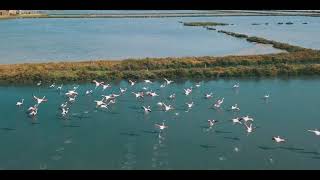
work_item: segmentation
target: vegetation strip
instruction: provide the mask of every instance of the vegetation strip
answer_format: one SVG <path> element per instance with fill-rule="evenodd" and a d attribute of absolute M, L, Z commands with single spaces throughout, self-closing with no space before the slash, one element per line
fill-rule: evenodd
<path fill-rule="evenodd" d="M 184 57 L 178 58 L 174 57 L 164 58 L 155 58 L 129 59 L 121 61 L 112 61 L 104 60 L 98 61 L 76 62 L 43 63 L 9 64 L 0 65 L 0 83 L 14 83 L 25 84 L 34 83 L 40 80 L 44 82 L 89 82 L 93 79 L 108 80 L 135 79 L 158 79 L 166 77 L 169 78 L 206 78 L 229 77 L 252 77 L 275 76 L 320 75 L 320 51 L 301 47 L 257 37 L 250 37 L 244 34 L 229 32 L 220 30 L 219 32 L 239 38 L 245 38 L 247 41 L 266 44 L 271 44 L 276 48 L 285 50 L 289 53 L 284 53 L 260 55 L 234 56 L 215 57 L 211 56 L 195 57 Z"/>

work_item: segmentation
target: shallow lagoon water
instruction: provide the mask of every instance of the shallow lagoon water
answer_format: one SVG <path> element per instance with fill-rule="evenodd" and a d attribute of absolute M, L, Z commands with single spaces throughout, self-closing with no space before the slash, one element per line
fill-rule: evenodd
<path fill-rule="evenodd" d="M 206 18 L 100 18 L 44 18 L 40 19 L 22 19 L 0 20 L 0 37 L 3 43 L 0 46 L 0 63 L 5 63 L 9 64 L 13 63 L 36 62 L 61 61 L 70 61 L 93 60 L 101 59 L 118 60 L 129 58 L 160 57 L 172 57 L 213 55 L 217 56 L 235 54 L 255 54 L 276 53 L 280 51 L 269 46 L 261 46 L 248 42 L 244 40 L 231 37 L 218 33 L 206 30 L 200 27 L 186 27 L 177 21 L 200 20 L 206 20 Z"/>
<path fill-rule="evenodd" d="M 74 85 L 65 85 L 61 94 L 45 85 L 41 87 L 31 86 L 0 86 L 1 103 L 0 140 L 2 144 L 0 151 L 0 169 L 7 169 L 320 169 L 320 147 L 319 138 L 305 130 L 319 127 L 319 112 L 320 102 L 317 97 L 320 89 L 319 78 L 300 78 L 298 79 L 239 79 L 203 81 L 201 87 L 194 90 L 190 96 L 183 95 L 183 89 L 195 84 L 193 81 L 180 81 L 160 90 L 158 81 L 148 87 L 155 91 L 161 96 L 152 98 L 147 96 L 143 101 L 137 101 L 131 92 L 142 88 L 146 84 L 140 83 L 133 87 L 129 87 L 127 83 L 123 81 L 112 84 L 113 88 L 103 91 L 99 88 L 90 96 L 83 95 L 87 89 L 94 89 L 94 84 L 81 84 L 78 90 L 80 94 L 76 101 L 71 107 L 68 120 L 61 119 L 58 108 L 65 99 L 63 93 Z M 117 103 L 108 110 L 97 110 L 93 101 L 101 98 L 101 94 L 118 93 L 120 87 L 128 87 L 128 93 L 118 98 Z M 230 119 L 238 115 L 246 115 L 254 116 L 254 126 L 259 127 L 251 134 L 247 135 L 242 125 L 232 125 Z M 35 102 L 31 99 L 32 94 L 48 98 L 48 102 L 40 105 L 39 113 L 37 118 L 34 122 L 26 116 L 25 110 Z M 164 101 L 174 106 L 175 110 L 171 112 L 165 112 L 158 110 L 156 103 L 160 101 Z M 222 97 L 226 98 L 221 111 L 209 109 L 216 99 Z M 164 122 L 169 126 L 160 136 L 154 124 Z M 281 144 L 274 143 L 270 138 L 277 135 L 287 138 L 287 143 Z M 215 119 L 219 121 L 215 127 L 208 131 L 207 126 L 207 119 Z M 226 110 L 236 102 L 242 111 L 238 114 Z M 144 115 L 141 105 L 151 105 L 153 112 Z M 195 101 L 195 107 L 186 113 L 185 102 Z M 25 104 L 23 108 L 19 108 L 14 105 L 21 98 L 25 98 Z M 214 92 L 214 98 L 210 100 L 203 99 L 204 93 Z M 175 91 L 177 95 L 176 101 L 171 101 L 166 98 Z M 237 92 L 231 88 L 235 82 L 240 82 L 240 88 Z M 270 93 L 268 104 L 260 98 L 266 93 Z"/>

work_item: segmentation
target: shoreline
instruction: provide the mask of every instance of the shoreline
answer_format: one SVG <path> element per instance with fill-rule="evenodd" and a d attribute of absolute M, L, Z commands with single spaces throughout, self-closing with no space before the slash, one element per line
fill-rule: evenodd
<path fill-rule="evenodd" d="M 236 16 L 303 16 L 316 17 L 320 17 L 320 12 L 308 12 L 302 11 L 304 12 L 289 11 L 285 12 L 279 11 L 269 11 L 271 12 L 265 11 L 258 12 L 252 11 L 253 12 L 247 11 L 225 11 L 222 10 L 214 12 L 207 12 L 173 13 L 151 13 L 119 14 L 114 13 L 112 14 L 44 14 L 46 13 L 40 14 L 24 14 L 5 16 L 0 16 L 0 20 L 15 19 L 39 18 L 154 18 L 187 17 L 224 17 L 231 16 L 229 17 Z"/>

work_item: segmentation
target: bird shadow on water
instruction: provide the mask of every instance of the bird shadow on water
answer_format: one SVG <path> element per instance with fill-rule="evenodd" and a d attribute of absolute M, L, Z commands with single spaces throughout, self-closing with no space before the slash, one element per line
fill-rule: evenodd
<path fill-rule="evenodd" d="M 17 129 L 13 128 L 3 127 L 5 128 L 0 128 L 0 130 L 9 131 L 15 131 Z"/>
<path fill-rule="evenodd" d="M 141 135 L 133 132 L 121 132 L 120 135 L 130 136 L 133 137 L 137 137 Z"/>
<path fill-rule="evenodd" d="M 233 132 L 227 131 L 217 130 L 213 131 L 218 134 L 229 134 Z"/>
<path fill-rule="evenodd" d="M 204 149 L 207 150 L 212 149 L 217 147 L 213 145 L 204 144 L 200 144 L 199 146 Z"/>
<path fill-rule="evenodd" d="M 240 138 L 236 137 L 224 137 L 222 138 L 234 141 L 240 141 Z"/>
<path fill-rule="evenodd" d="M 143 130 L 141 130 L 141 132 L 149 134 L 159 134 L 161 132 L 157 131 Z"/>
<path fill-rule="evenodd" d="M 261 145 L 263 146 L 256 146 L 260 149 L 265 150 L 275 150 L 279 148 L 277 147 L 272 147 Z"/>

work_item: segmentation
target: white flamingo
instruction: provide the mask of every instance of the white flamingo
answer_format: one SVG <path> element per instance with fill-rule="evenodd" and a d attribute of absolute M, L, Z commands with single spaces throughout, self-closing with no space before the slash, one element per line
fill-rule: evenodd
<path fill-rule="evenodd" d="M 315 135 L 320 136 L 320 131 L 317 129 L 313 130 L 308 130 L 306 131 L 313 132 Z"/>
<path fill-rule="evenodd" d="M 214 126 L 218 121 L 216 120 L 208 120 L 209 126 L 210 127 Z"/>
<path fill-rule="evenodd" d="M 145 113 L 147 113 L 151 112 L 151 107 L 149 106 L 146 107 L 144 106 L 141 107 L 143 108 Z"/>
<path fill-rule="evenodd" d="M 136 83 L 136 81 L 128 80 L 131 86 L 134 86 Z"/>
<path fill-rule="evenodd" d="M 42 81 L 40 81 L 35 85 L 40 86 L 42 83 Z"/>
<path fill-rule="evenodd" d="M 188 108 L 189 109 L 190 109 L 194 106 L 194 102 L 190 102 L 192 103 L 186 103 L 186 104 Z"/>
<path fill-rule="evenodd" d="M 205 98 L 208 99 L 209 99 L 213 97 L 213 93 L 212 92 L 208 94 L 205 94 Z"/>
<path fill-rule="evenodd" d="M 287 141 L 279 136 L 275 137 L 273 137 L 272 140 L 273 140 L 277 143 L 285 143 L 283 142 Z"/>
<path fill-rule="evenodd" d="M 241 84 L 237 83 L 233 85 L 233 88 L 239 88 L 241 86 L 239 85 Z"/>
<path fill-rule="evenodd" d="M 127 90 L 127 88 L 122 89 L 121 87 L 120 90 L 121 94 L 124 94 Z"/>
<path fill-rule="evenodd" d="M 132 94 L 134 94 L 136 98 L 143 98 L 143 94 L 144 96 L 143 92 L 140 92 L 136 93 L 132 92 Z"/>
<path fill-rule="evenodd" d="M 94 80 L 91 82 L 95 83 L 95 88 L 99 87 L 99 86 L 104 84 L 104 82 L 99 82 L 95 80 Z"/>
<path fill-rule="evenodd" d="M 16 107 L 17 106 L 19 107 L 23 105 L 24 99 L 21 99 L 21 101 L 16 103 Z"/>
<path fill-rule="evenodd" d="M 64 104 L 63 102 L 60 106 L 62 109 L 67 107 L 68 103 L 66 101 Z"/>
<path fill-rule="evenodd" d="M 163 88 L 167 86 L 165 84 L 161 84 L 160 87 L 161 88 Z"/>
<path fill-rule="evenodd" d="M 105 101 L 104 103 L 103 100 L 96 100 L 93 102 L 96 102 L 96 107 L 100 107 L 102 105 L 106 105 Z"/>
<path fill-rule="evenodd" d="M 240 109 L 236 103 L 234 106 L 231 106 L 231 110 L 240 111 Z"/>
<path fill-rule="evenodd" d="M 166 79 L 165 77 L 164 80 L 165 80 L 167 85 L 168 85 L 174 82 L 174 81 Z"/>
<path fill-rule="evenodd" d="M 57 87 L 57 90 L 62 90 L 63 84 L 61 84 L 61 85 Z"/>
<path fill-rule="evenodd" d="M 150 92 L 149 95 L 150 96 L 155 97 L 156 96 L 160 96 L 158 94 L 154 92 Z"/>
<path fill-rule="evenodd" d="M 235 118 L 234 118 L 230 121 L 234 122 L 232 123 L 235 124 L 237 123 L 242 124 L 241 119 L 242 118 L 237 117 Z"/>
<path fill-rule="evenodd" d="M 48 87 L 53 88 L 55 87 L 55 83 L 52 84 Z"/>
<path fill-rule="evenodd" d="M 86 90 L 85 95 L 88 95 L 93 93 L 93 90 Z"/>
<path fill-rule="evenodd" d="M 39 98 L 35 96 L 32 97 L 38 102 L 36 103 L 41 104 L 43 102 L 47 102 L 47 98 L 46 100 L 44 95 L 43 98 Z"/>
<path fill-rule="evenodd" d="M 253 130 L 252 124 L 251 124 L 248 126 L 245 122 L 244 124 L 246 128 L 246 132 L 249 133 L 251 133 Z"/>
<path fill-rule="evenodd" d="M 198 89 L 201 85 L 200 82 L 196 83 L 195 87 L 196 86 Z"/>
<path fill-rule="evenodd" d="M 175 99 L 176 97 L 175 93 L 174 93 L 170 95 L 169 98 L 170 99 Z"/>
<path fill-rule="evenodd" d="M 32 111 L 28 114 L 33 117 L 37 115 L 38 109 L 36 109 Z"/>
<path fill-rule="evenodd" d="M 192 86 L 191 88 L 185 89 L 183 90 L 185 91 L 184 93 L 187 97 L 190 93 L 191 95 L 192 90 Z"/>
<path fill-rule="evenodd" d="M 165 112 L 166 112 L 173 109 L 174 108 L 170 105 L 166 105 L 165 103 L 163 103 L 163 107 Z"/>
<path fill-rule="evenodd" d="M 66 96 L 71 97 L 77 96 L 79 94 L 77 92 L 73 90 L 70 90 L 66 93 L 65 94 Z"/>
<path fill-rule="evenodd" d="M 161 130 L 163 130 L 169 127 L 165 125 L 163 121 L 162 124 L 155 124 L 155 126 L 156 126 Z"/>
<path fill-rule="evenodd" d="M 245 122 L 252 121 L 253 123 L 254 119 L 251 117 L 249 117 L 248 115 L 246 116 L 241 117 L 241 120 L 244 120 Z"/>
<path fill-rule="evenodd" d="M 62 116 L 66 116 L 69 111 L 69 108 L 62 108 L 62 114 L 61 112 Z"/>
<path fill-rule="evenodd" d="M 68 101 L 72 103 L 75 102 L 75 97 L 68 97 Z"/>
<path fill-rule="evenodd" d="M 36 111 L 38 106 L 37 103 L 36 105 L 29 107 L 28 109 L 29 113 L 31 111 Z"/>
<path fill-rule="evenodd" d="M 269 94 L 265 94 L 267 95 L 263 95 L 265 96 L 262 98 L 267 99 L 271 96 Z"/>
<path fill-rule="evenodd" d="M 158 102 L 157 105 L 162 106 L 165 104 L 162 102 Z"/>
<path fill-rule="evenodd" d="M 145 83 L 150 83 L 151 85 L 152 81 L 148 80 L 144 80 Z"/>
<path fill-rule="evenodd" d="M 224 98 L 220 99 L 218 99 L 214 105 L 214 107 L 219 108 L 220 108 L 223 102 L 224 102 Z"/>
<path fill-rule="evenodd" d="M 109 84 L 104 85 L 104 83 L 102 86 L 103 90 L 108 89 L 106 88 L 111 88 L 111 85 Z"/>

